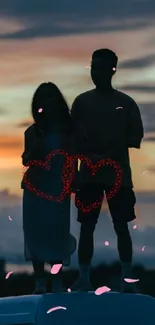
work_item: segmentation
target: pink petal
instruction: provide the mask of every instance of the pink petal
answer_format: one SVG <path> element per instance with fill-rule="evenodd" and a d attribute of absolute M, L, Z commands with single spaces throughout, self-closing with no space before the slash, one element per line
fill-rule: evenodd
<path fill-rule="evenodd" d="M 60 270 L 62 266 L 62 264 L 56 264 L 54 265 L 53 265 L 50 272 L 52 273 L 50 274 L 57 274 Z"/>
<path fill-rule="evenodd" d="M 99 287 L 95 292 L 96 295 L 100 295 L 107 292 L 111 291 L 111 289 L 105 286 L 101 287 Z"/>
<path fill-rule="evenodd" d="M 12 271 L 10 272 L 8 272 L 5 278 L 6 279 L 10 278 L 8 277 L 14 272 Z"/>
<path fill-rule="evenodd" d="M 137 225 L 135 225 L 134 224 L 133 229 L 136 229 L 137 227 Z"/>
<path fill-rule="evenodd" d="M 12 219 L 9 215 L 8 217 L 11 222 L 12 220 Z"/>
<path fill-rule="evenodd" d="M 108 246 L 109 244 L 109 242 L 107 241 L 105 241 L 105 245 Z"/>
<path fill-rule="evenodd" d="M 47 314 L 54 311 L 61 309 L 66 310 L 67 308 L 66 307 L 58 306 L 56 307 L 54 307 L 48 310 L 47 313 Z"/>
<path fill-rule="evenodd" d="M 130 283 L 134 283 L 139 281 L 139 279 L 134 279 L 124 278 L 125 282 Z"/>
<path fill-rule="evenodd" d="M 146 246 L 143 246 L 142 251 L 144 251 L 145 247 Z"/>
<path fill-rule="evenodd" d="M 39 108 L 38 111 L 40 113 L 44 110 L 41 108 Z"/>
<path fill-rule="evenodd" d="M 71 292 L 71 289 L 69 288 L 66 290 L 69 292 Z"/>

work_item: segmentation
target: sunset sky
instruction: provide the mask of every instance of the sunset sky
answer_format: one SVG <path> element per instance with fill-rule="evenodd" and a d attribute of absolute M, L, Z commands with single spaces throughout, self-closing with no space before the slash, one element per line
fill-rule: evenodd
<path fill-rule="evenodd" d="M 0 7 L 0 192 L 6 188 L 10 191 L 10 198 L 14 196 L 21 198 L 22 192 L 20 185 L 22 174 L 21 156 L 23 149 L 23 135 L 26 128 L 32 121 L 30 110 L 32 96 L 39 84 L 45 81 L 51 81 L 56 83 L 66 98 L 70 106 L 77 95 L 94 87 L 90 77 L 90 72 L 89 68 L 92 52 L 99 48 L 109 48 L 116 52 L 119 59 L 118 70 L 113 80 L 113 86 L 131 96 L 139 105 L 145 129 L 145 137 L 142 143 L 141 150 L 131 149 L 131 163 L 135 188 L 139 195 L 144 195 L 145 199 L 144 209 L 140 206 L 143 211 L 141 218 L 143 226 L 151 225 L 155 227 L 155 200 L 151 200 L 151 208 L 147 220 L 143 210 L 148 211 L 147 202 L 149 195 L 155 197 L 155 32 L 155 4 L 154 0 L 110 0 L 106 3 L 102 0 L 87 0 L 83 1 L 59 0 L 33 0 L 29 1 L 21 0 L 0 0 Z"/>

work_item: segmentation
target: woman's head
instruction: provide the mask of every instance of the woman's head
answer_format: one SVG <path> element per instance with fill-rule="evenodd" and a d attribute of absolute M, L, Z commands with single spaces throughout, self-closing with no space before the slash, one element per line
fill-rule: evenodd
<path fill-rule="evenodd" d="M 55 84 L 51 82 L 46 82 L 48 83 L 42 83 L 36 90 L 33 97 L 32 102 L 32 115 L 34 120 L 38 126 L 44 129 L 51 129 L 51 130 L 55 127 L 59 127 L 66 128 L 71 119 L 68 106 L 62 94 L 58 88 Z"/>

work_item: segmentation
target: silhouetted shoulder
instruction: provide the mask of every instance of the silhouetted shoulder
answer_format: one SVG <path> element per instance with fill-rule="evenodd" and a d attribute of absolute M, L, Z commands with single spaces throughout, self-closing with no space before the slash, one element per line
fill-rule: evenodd
<path fill-rule="evenodd" d="M 27 135 L 31 133 L 34 129 L 35 128 L 35 124 L 34 123 L 28 127 L 25 131 L 24 134 Z"/>
<path fill-rule="evenodd" d="M 77 96 L 73 102 L 71 109 L 71 114 L 74 119 L 78 120 L 80 117 L 80 112 L 85 105 L 88 105 L 89 101 L 90 103 L 92 98 L 93 98 L 94 92 L 94 88 L 93 90 L 89 90 Z"/>
<path fill-rule="evenodd" d="M 90 90 L 89 90 L 82 93 L 78 95 L 75 99 L 73 103 L 76 101 L 78 102 L 82 100 L 87 98 L 88 97 L 89 97 L 94 94 L 94 89 Z"/>
<path fill-rule="evenodd" d="M 120 100 L 122 100 L 125 104 L 132 105 L 136 105 L 137 107 L 137 105 L 134 99 L 128 95 L 120 91 L 116 90 L 116 93 Z"/>

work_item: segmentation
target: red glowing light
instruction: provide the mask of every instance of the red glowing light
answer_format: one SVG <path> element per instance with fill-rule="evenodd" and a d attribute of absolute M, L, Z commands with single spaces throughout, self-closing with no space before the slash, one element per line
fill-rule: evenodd
<path fill-rule="evenodd" d="M 99 161 L 95 164 L 92 164 L 91 160 L 80 154 L 72 156 L 67 153 L 63 150 L 56 149 L 52 151 L 46 156 L 45 161 L 34 160 L 27 163 L 27 166 L 31 167 L 32 166 L 37 166 L 46 170 L 50 171 L 50 164 L 52 157 L 59 154 L 64 156 L 65 160 L 62 170 L 62 175 L 63 189 L 59 197 L 55 197 L 46 193 L 42 192 L 38 189 L 33 186 L 27 176 L 27 170 L 24 175 L 23 181 L 27 188 L 34 193 L 39 196 L 46 199 L 59 202 L 63 201 L 66 195 L 71 195 L 71 184 L 74 176 L 75 170 L 75 161 L 79 159 L 84 162 L 87 167 L 91 170 L 92 176 L 94 176 L 99 169 L 103 166 L 110 166 L 116 170 L 116 176 L 114 185 L 107 195 L 107 199 L 112 198 L 117 192 L 121 185 L 122 177 L 122 170 L 117 162 L 110 159 L 103 159 Z M 76 206 L 84 212 L 90 212 L 91 210 L 100 206 L 103 199 L 103 194 L 98 200 L 86 207 L 79 199 L 76 199 Z"/>

